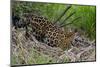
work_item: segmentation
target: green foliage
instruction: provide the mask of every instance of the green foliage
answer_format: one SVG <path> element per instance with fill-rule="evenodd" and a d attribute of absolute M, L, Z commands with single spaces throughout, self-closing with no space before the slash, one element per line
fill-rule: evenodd
<path fill-rule="evenodd" d="M 72 20 L 78 17 L 82 17 L 78 20 L 77 20 L 73 23 L 68 26 L 70 26 L 74 27 L 83 31 L 84 31 L 85 35 L 91 39 L 94 39 L 96 35 L 96 7 L 94 6 L 86 6 L 76 5 L 72 5 L 72 8 L 67 11 L 69 12 L 65 13 L 65 14 L 61 19 L 59 22 L 61 23 L 63 21 L 65 21 L 63 20 L 73 12 L 75 12 L 77 13 L 73 15 L 75 16 L 71 16 L 66 22 L 64 22 L 64 24 L 72 22 Z M 52 3 L 42 3 L 38 2 L 40 3 L 34 2 L 35 3 L 31 2 L 20 2 L 22 1 L 18 2 L 17 1 L 11 4 L 14 6 L 12 8 L 13 12 L 17 13 L 15 14 L 21 15 L 21 13 L 26 12 L 32 12 L 36 14 L 41 15 L 47 18 L 49 18 L 47 19 L 53 22 L 61 15 L 68 5 L 62 4 L 58 4 L 54 3 L 50 4 Z"/>
<path fill-rule="evenodd" d="M 80 21 L 79 21 L 75 23 L 76 27 L 77 27 L 85 32 L 88 38 L 89 36 L 90 39 L 94 39 L 96 35 L 96 7 L 94 6 L 73 6 L 73 9 L 78 13 L 75 14 L 76 18 L 77 16 L 81 16 L 81 17 Z"/>
<path fill-rule="evenodd" d="M 67 11 L 69 12 L 65 13 L 65 14 L 61 19 L 59 22 L 59 23 L 63 22 L 65 18 L 69 16 L 72 12 L 76 12 L 76 14 L 75 14 L 68 19 L 68 20 L 64 22 L 64 24 L 68 23 L 72 23 L 71 22 L 74 18 L 81 17 L 79 20 L 77 20 L 73 23 L 68 26 L 70 27 L 74 27 L 78 29 L 79 30 L 83 31 L 85 34 L 83 35 L 85 35 L 91 39 L 95 39 L 96 33 L 96 7 L 94 6 L 84 6 L 76 5 L 72 5 L 72 8 Z M 61 15 L 68 5 L 63 4 L 49 3 L 36 3 L 38 2 L 31 3 L 33 2 L 14 1 L 12 4 L 12 12 L 13 12 L 17 15 L 21 15 L 21 13 L 28 12 L 32 12 L 36 14 L 41 15 L 47 18 L 49 18 L 47 19 L 53 22 Z M 34 64 L 32 63 L 37 64 L 49 63 L 53 63 L 56 61 L 52 60 L 54 59 L 47 56 L 40 54 L 33 49 L 30 51 L 32 51 L 30 55 L 32 56 L 30 57 L 29 57 L 27 61 L 28 61 L 28 64 Z M 12 61 L 11 59 L 12 64 L 19 64 L 16 61 L 16 60 L 20 60 L 14 56 L 12 56 Z M 65 62 L 69 60 L 67 59 L 65 60 L 63 61 Z"/>

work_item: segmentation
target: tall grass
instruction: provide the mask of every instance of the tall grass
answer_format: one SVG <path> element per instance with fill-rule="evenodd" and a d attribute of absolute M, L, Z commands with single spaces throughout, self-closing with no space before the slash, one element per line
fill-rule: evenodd
<path fill-rule="evenodd" d="M 67 11 L 69 12 L 65 13 L 65 17 L 64 15 L 59 22 L 61 23 L 63 20 L 73 12 L 75 12 L 77 13 L 73 15 L 75 16 L 73 16 L 63 23 L 65 23 L 65 24 L 72 21 L 73 19 L 77 17 L 81 17 L 80 20 L 75 21 L 72 25 L 73 26 L 77 27 L 76 28 L 81 30 L 84 31 L 85 35 L 91 39 L 94 39 L 96 35 L 96 7 L 94 6 L 88 6 L 76 5 L 72 5 L 72 8 Z M 66 8 L 68 5 L 64 4 L 58 4 L 52 3 L 54 4 L 48 3 L 38 3 L 34 2 L 36 3 L 28 2 L 17 2 L 13 3 L 14 8 L 13 6 L 12 8 L 13 8 L 12 10 L 16 12 L 16 13 L 20 15 L 20 13 L 27 12 L 33 12 L 37 14 L 39 14 L 43 16 L 48 18 L 50 21 L 54 22 L 62 13 Z"/>
<path fill-rule="evenodd" d="M 76 27 L 77 27 L 85 32 L 88 38 L 89 36 L 90 39 L 94 39 L 96 35 L 96 7 L 94 6 L 73 6 L 73 10 L 74 10 L 78 13 L 75 14 L 76 18 L 77 16 L 81 16 L 81 17 L 80 21 L 79 21 L 75 23 Z"/>

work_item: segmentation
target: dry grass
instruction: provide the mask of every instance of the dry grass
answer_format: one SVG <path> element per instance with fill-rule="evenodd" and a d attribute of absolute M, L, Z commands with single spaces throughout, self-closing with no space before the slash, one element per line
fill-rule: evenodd
<path fill-rule="evenodd" d="M 36 40 L 34 36 L 31 35 L 31 38 L 26 39 L 25 36 L 25 30 L 23 29 L 17 29 L 17 30 L 12 27 L 12 37 L 11 41 L 12 39 L 11 46 L 11 64 L 14 65 L 30 64 L 40 64 L 55 63 L 62 63 L 69 62 L 84 61 L 93 61 L 97 60 L 95 58 L 95 43 L 91 43 L 93 42 L 89 41 L 90 44 L 88 46 L 82 47 L 84 46 L 78 46 L 80 47 L 73 46 L 68 50 L 66 50 L 64 51 L 59 48 L 53 48 L 47 45 Z"/>

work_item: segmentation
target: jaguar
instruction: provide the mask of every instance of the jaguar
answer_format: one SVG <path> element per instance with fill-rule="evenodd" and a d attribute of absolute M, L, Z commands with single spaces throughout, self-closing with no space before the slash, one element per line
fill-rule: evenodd
<path fill-rule="evenodd" d="M 64 28 L 62 27 L 61 27 L 53 22 L 50 21 L 46 18 L 42 16 L 37 15 L 33 13 L 24 13 L 19 17 L 18 18 L 17 24 L 19 21 L 20 24 L 15 26 L 19 27 L 20 26 L 25 27 L 26 31 L 26 36 L 29 37 L 31 33 L 34 37 L 35 35 L 35 37 L 37 40 L 47 44 L 48 45 L 52 47 L 59 47 L 64 50 L 69 46 L 75 34 L 75 32 L 66 32 Z M 68 7 L 63 14 L 67 11 L 70 7 Z M 74 14 L 72 13 L 69 17 Z M 60 17 L 61 18 L 63 15 L 60 16 Z M 14 21 L 16 18 L 15 16 Z"/>

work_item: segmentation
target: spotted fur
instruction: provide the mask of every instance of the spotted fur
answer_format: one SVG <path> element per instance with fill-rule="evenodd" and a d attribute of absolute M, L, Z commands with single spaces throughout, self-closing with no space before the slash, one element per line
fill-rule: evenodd
<path fill-rule="evenodd" d="M 28 34 L 30 31 L 32 35 L 33 34 L 36 38 L 38 40 L 43 42 L 52 47 L 61 47 L 59 48 L 63 49 L 67 48 L 71 41 L 74 36 L 74 33 L 72 32 L 66 33 L 68 32 L 66 32 L 61 28 L 55 24 L 52 24 L 54 23 L 47 20 L 47 19 L 41 16 L 38 16 L 31 13 L 26 13 L 22 15 L 21 18 L 22 22 L 27 25 L 25 26 Z"/>

